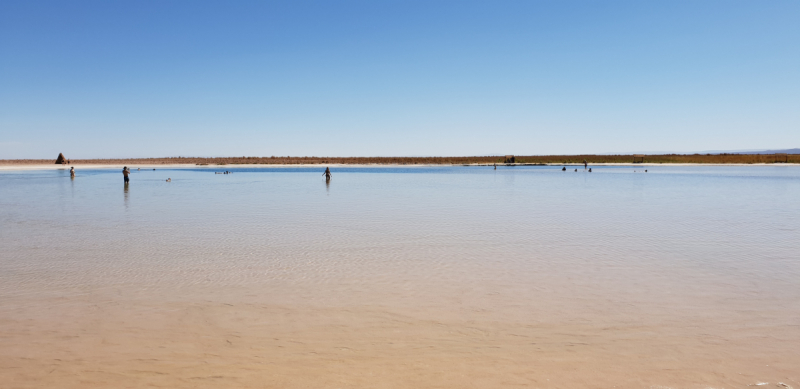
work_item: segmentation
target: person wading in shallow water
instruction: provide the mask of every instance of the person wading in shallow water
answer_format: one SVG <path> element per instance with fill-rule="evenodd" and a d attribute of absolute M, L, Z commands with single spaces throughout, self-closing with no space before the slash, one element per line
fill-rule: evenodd
<path fill-rule="evenodd" d="M 75 178 L 75 174 L 74 167 L 71 167 L 70 172 L 70 176 L 71 178 Z"/>
<path fill-rule="evenodd" d="M 123 167 L 122 174 L 123 172 L 124 179 L 124 183 L 127 184 L 129 183 L 129 177 L 130 171 L 127 167 Z"/>
<path fill-rule="evenodd" d="M 325 176 L 326 180 L 330 180 L 332 176 L 331 172 L 330 171 L 329 167 L 326 167 L 326 169 L 324 173 L 322 174 Z"/>

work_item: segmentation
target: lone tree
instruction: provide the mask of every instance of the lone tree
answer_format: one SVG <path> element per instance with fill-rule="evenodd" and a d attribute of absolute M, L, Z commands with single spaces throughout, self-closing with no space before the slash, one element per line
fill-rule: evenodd
<path fill-rule="evenodd" d="M 59 153 L 58 157 L 55 162 L 55 164 L 65 164 L 66 162 L 66 160 L 64 156 L 63 157 L 63 153 Z"/>

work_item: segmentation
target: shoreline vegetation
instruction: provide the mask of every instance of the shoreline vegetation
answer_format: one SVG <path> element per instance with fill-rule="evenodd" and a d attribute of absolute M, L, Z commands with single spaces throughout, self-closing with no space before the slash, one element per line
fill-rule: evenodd
<path fill-rule="evenodd" d="M 168 165 L 185 164 L 198 165 L 298 165 L 329 164 L 333 165 L 344 164 L 373 165 L 455 165 L 506 164 L 506 156 L 423 157 L 292 157 L 288 156 L 244 157 L 217 157 L 213 158 L 197 157 L 135 158 L 123 159 L 70 159 L 70 165 L 120 165 L 125 164 Z M 666 154 L 637 156 L 636 161 L 646 164 L 762 164 L 781 163 L 800 163 L 800 154 L 777 155 L 773 154 Z M 590 164 L 634 164 L 634 155 L 546 155 L 524 156 L 514 156 L 514 165 L 583 164 L 584 159 Z M 31 165 L 55 165 L 55 159 L 0 159 L 0 166 Z"/>

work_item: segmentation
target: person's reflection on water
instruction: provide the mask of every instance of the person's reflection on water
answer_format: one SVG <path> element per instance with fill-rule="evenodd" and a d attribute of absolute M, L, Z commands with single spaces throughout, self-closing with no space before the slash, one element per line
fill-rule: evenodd
<path fill-rule="evenodd" d="M 326 193 L 329 194 L 330 186 L 330 179 L 328 178 L 327 177 L 325 181 L 326 189 Z"/>
<path fill-rule="evenodd" d="M 125 182 L 124 189 L 124 203 L 126 211 L 128 209 L 129 199 L 129 185 L 126 183 Z"/>

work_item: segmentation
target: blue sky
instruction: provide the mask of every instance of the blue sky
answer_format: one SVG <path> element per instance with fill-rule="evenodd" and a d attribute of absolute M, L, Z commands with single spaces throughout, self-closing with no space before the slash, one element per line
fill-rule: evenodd
<path fill-rule="evenodd" d="M 5 1 L 0 2 L 0 158 L 53 158 L 59 151 L 72 158 L 187 156 L 352 156 L 541 154 L 723 150 L 800 147 L 800 1 L 586 1 L 346 1 L 292 2 L 200 1 Z"/>

